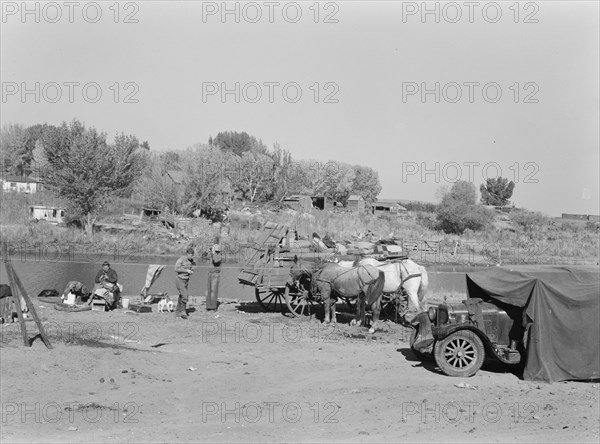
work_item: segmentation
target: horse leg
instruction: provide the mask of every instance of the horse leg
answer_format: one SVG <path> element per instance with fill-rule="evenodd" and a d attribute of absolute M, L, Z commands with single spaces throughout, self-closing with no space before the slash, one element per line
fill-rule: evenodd
<path fill-rule="evenodd" d="M 369 328 L 369 333 L 373 334 L 376 331 L 377 327 L 377 322 L 378 322 L 381 309 L 381 298 L 377 298 L 371 305 L 371 309 L 373 313 L 373 318 L 370 329 Z"/>
<path fill-rule="evenodd" d="M 351 322 L 350 325 L 355 326 L 359 326 L 364 322 L 365 310 L 366 300 L 366 296 L 362 292 L 358 295 L 357 299 L 355 317 Z"/>
<path fill-rule="evenodd" d="M 332 305 L 331 297 L 331 293 L 330 289 L 322 288 L 321 291 L 321 297 L 324 303 L 324 322 L 325 324 L 329 324 L 331 322 L 330 317 L 331 303 Z"/>
<path fill-rule="evenodd" d="M 330 303 L 331 317 L 331 321 L 335 324 L 337 324 L 336 312 L 336 308 L 337 298 L 335 300 L 334 298 L 331 304 Z"/>
<path fill-rule="evenodd" d="M 422 310 L 417 291 L 417 288 L 415 288 L 415 285 L 410 285 L 414 283 L 412 283 L 406 282 L 404 286 L 405 289 L 410 299 L 410 300 L 415 308 L 417 313 L 420 313 Z"/>

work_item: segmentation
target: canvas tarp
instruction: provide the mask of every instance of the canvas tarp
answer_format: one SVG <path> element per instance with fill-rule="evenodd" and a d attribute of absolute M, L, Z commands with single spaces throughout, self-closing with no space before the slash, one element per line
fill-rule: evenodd
<path fill-rule="evenodd" d="M 551 382 L 565 380 L 582 380 L 600 378 L 600 271 L 599 267 L 581 266 L 515 266 L 513 267 L 495 267 L 489 270 L 467 273 L 467 290 L 470 298 L 494 299 L 510 305 L 523 308 L 523 321 L 532 323 L 527 344 L 527 354 L 524 372 L 524 379 Z"/>

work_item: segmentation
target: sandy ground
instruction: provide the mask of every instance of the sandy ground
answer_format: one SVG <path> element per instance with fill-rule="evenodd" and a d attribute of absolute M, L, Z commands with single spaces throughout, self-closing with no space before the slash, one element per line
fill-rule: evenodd
<path fill-rule="evenodd" d="M 2 442 L 476 442 L 599 442 L 599 384 L 586 382 L 536 383 L 524 381 L 504 366 L 487 365 L 471 379 L 447 378 L 431 363 L 418 361 L 408 347 L 409 330 L 388 321 L 372 336 L 364 328 L 347 326 L 350 316 L 339 316 L 337 327 L 324 326 L 318 319 L 294 319 L 278 313 L 261 313 L 255 304 L 230 303 L 221 305 L 218 312 L 206 312 L 200 304 L 185 322 L 168 313 L 131 314 L 122 311 L 66 313 L 35 301 L 55 348 L 48 350 L 39 339 L 29 349 L 23 346 L 17 324 L 3 325 L 0 346 L 2 420 L 0 436 Z M 29 323 L 30 332 L 37 331 L 33 323 Z"/>

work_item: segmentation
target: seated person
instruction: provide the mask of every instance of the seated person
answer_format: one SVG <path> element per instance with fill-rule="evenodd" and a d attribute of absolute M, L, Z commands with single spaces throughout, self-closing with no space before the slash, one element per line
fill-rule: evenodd
<path fill-rule="evenodd" d="M 119 284 L 117 284 L 118 277 L 116 271 L 111 268 L 109 263 L 105 261 L 102 265 L 102 269 L 97 274 L 95 280 L 95 289 L 94 294 L 100 296 L 105 299 L 109 308 L 112 309 L 116 308 L 120 297 L 120 293 L 121 289 Z"/>

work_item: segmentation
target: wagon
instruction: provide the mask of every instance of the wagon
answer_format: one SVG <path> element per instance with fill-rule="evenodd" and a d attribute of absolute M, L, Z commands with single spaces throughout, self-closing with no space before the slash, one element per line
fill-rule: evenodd
<path fill-rule="evenodd" d="M 289 238 L 290 231 L 288 226 L 268 222 L 263 228 L 263 234 L 257 242 L 245 246 L 249 252 L 247 260 L 238 277 L 239 282 L 244 285 L 254 286 L 256 300 L 264 311 L 282 311 L 286 306 L 294 316 L 313 314 L 320 302 L 303 285 L 294 284 L 288 285 L 289 276 L 289 261 L 293 260 L 294 255 L 305 253 L 316 258 L 325 256 L 329 253 L 315 253 L 305 249 L 291 250 Z"/>
<path fill-rule="evenodd" d="M 289 239 L 290 230 L 288 226 L 272 223 L 266 223 L 263 228 L 263 234 L 256 243 L 245 245 L 249 251 L 248 258 L 238 277 L 238 281 L 244 285 L 254 286 L 256 300 L 264 311 L 282 311 L 286 306 L 291 314 L 296 317 L 314 314 L 322 304 L 318 294 L 313 294 L 310 290 L 310 282 L 289 283 L 289 263 L 295 255 L 299 256 L 303 259 L 316 261 L 328 258 L 331 253 L 324 253 L 314 252 L 308 249 L 292 249 Z M 399 322 L 403 320 L 403 316 L 408 309 L 408 299 L 406 294 L 403 290 L 396 293 L 384 293 L 382 301 L 381 316 Z M 356 308 L 356 298 L 340 297 L 354 314 Z"/>

